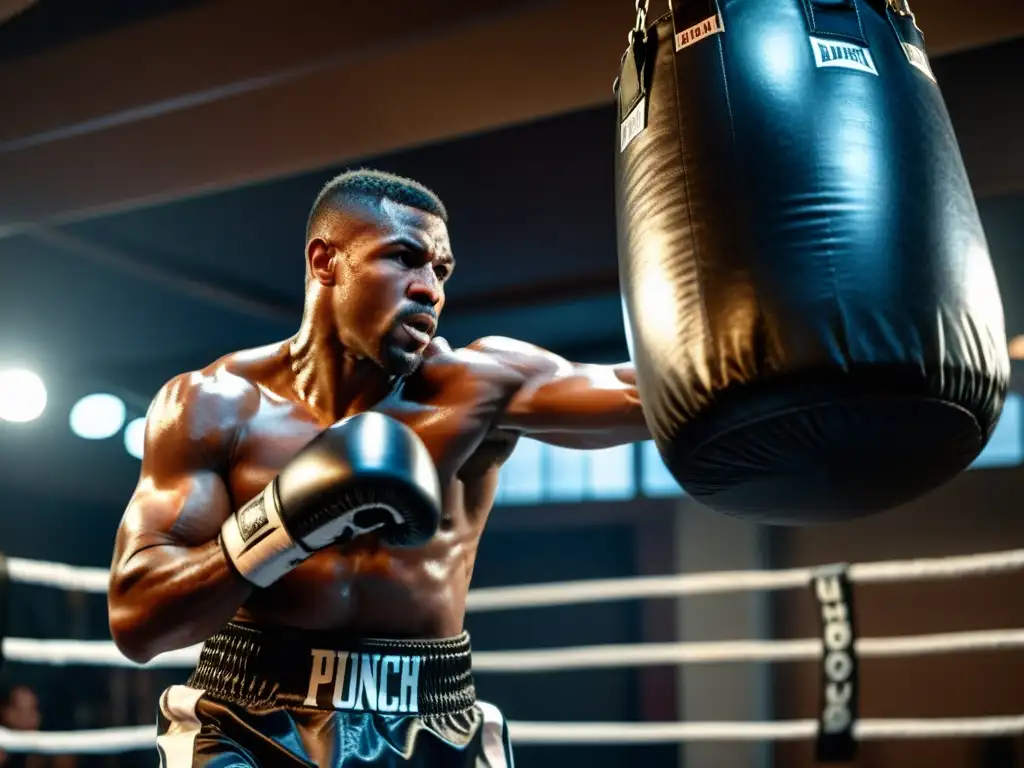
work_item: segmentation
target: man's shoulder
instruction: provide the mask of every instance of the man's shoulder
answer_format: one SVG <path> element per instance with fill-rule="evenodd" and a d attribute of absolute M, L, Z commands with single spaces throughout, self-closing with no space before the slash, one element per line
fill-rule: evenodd
<path fill-rule="evenodd" d="M 187 412 L 237 405 L 259 394 L 257 383 L 236 374 L 225 367 L 212 365 L 204 368 L 178 374 L 163 385 L 154 400 L 154 407 L 164 405 Z"/>
<path fill-rule="evenodd" d="M 269 348 L 259 348 L 229 353 L 203 367 L 177 374 L 162 386 L 151 406 L 151 414 L 181 422 L 187 422 L 190 432 L 201 433 L 235 428 L 257 409 L 261 395 L 260 382 L 272 354 Z"/>
<path fill-rule="evenodd" d="M 459 369 L 482 374 L 497 373 L 510 368 L 507 352 L 502 352 L 498 345 L 492 345 L 483 340 L 477 340 L 463 347 L 452 348 L 442 339 L 435 339 L 424 358 L 433 368 L 453 366 Z"/>
<path fill-rule="evenodd" d="M 495 355 L 508 354 L 530 356 L 543 352 L 539 347 L 530 343 L 503 336 L 486 336 L 477 339 L 469 344 L 466 348 L 479 352 Z"/>
<path fill-rule="evenodd" d="M 539 374 L 549 375 L 558 373 L 570 365 L 559 356 L 534 344 L 503 336 L 488 336 L 477 339 L 465 348 L 472 353 L 485 356 L 492 361 L 513 368 L 521 373 L 534 375 Z"/>

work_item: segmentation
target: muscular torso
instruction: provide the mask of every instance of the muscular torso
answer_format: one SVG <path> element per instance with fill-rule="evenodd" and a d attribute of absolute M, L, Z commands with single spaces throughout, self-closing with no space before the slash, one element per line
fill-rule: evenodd
<path fill-rule="evenodd" d="M 410 549 L 387 548 L 370 535 L 343 546 L 332 546 L 315 554 L 269 588 L 255 591 L 235 617 L 246 622 L 320 630 L 326 629 L 368 637 L 443 637 L 457 634 L 462 630 L 465 605 L 479 541 L 496 495 L 498 470 L 514 449 L 515 437 L 507 432 L 491 432 L 454 471 L 442 474 L 445 490 L 441 525 L 432 540 L 422 547 Z M 223 478 L 230 495 L 235 510 L 262 490 L 302 446 L 330 424 L 307 405 L 262 385 L 260 371 L 234 365 L 234 374 L 252 383 L 256 398 L 246 407 Z M 434 408 L 429 396 L 416 398 L 405 393 L 401 399 Z M 456 410 L 444 409 L 446 420 L 465 418 Z M 460 432 L 464 425 L 455 423 L 437 433 Z M 433 450 L 435 437 L 421 435 Z"/>

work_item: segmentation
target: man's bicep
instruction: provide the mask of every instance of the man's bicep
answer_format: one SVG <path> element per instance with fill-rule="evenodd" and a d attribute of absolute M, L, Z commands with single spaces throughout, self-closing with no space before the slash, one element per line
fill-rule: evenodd
<path fill-rule="evenodd" d="M 510 402 L 500 426 L 507 429 L 518 429 L 528 432 L 596 432 L 631 424 L 638 420 L 641 409 L 635 388 L 618 380 L 610 369 L 587 366 L 570 374 L 546 379 L 539 378 L 519 391 Z"/>
<path fill-rule="evenodd" d="M 556 433 L 584 436 L 604 433 L 596 444 L 601 446 L 644 439 L 646 432 L 632 365 L 601 365 L 574 363 L 554 353 L 531 344 L 501 337 L 487 337 L 474 342 L 472 347 L 493 357 L 519 374 L 523 383 L 507 404 L 497 423 L 499 429 L 542 437 Z M 578 445 L 581 440 L 568 437 L 559 444 Z"/>
<path fill-rule="evenodd" d="M 207 418 L 212 409 L 208 396 L 194 390 L 195 384 L 178 378 L 167 384 L 156 397 L 147 417 L 142 464 L 139 481 L 126 510 L 118 534 L 117 553 L 128 557 L 142 549 L 162 544 L 199 545 L 215 538 L 220 526 L 230 513 L 229 492 L 220 472 L 227 463 L 230 442 L 224 425 Z"/>
<path fill-rule="evenodd" d="M 212 541 L 216 537 L 223 522 L 230 514 L 229 494 L 224 482 L 217 473 L 210 471 L 195 471 L 168 479 L 158 485 L 151 483 L 140 484 L 126 509 L 118 534 L 119 547 L 127 557 L 149 547 L 163 545 L 196 546 Z"/>
<path fill-rule="evenodd" d="M 551 379 L 571 373 L 574 366 L 562 356 L 530 343 L 504 337 L 492 336 L 479 339 L 471 344 L 469 348 L 485 353 L 520 373 L 529 382 Z"/>
<path fill-rule="evenodd" d="M 567 368 L 554 373 L 540 372 L 528 381 L 511 400 L 501 425 L 506 428 L 517 428 L 530 432 L 594 432 L 633 423 L 641 410 L 636 387 L 618 376 L 614 367 L 601 365 L 569 364 Z"/>
<path fill-rule="evenodd" d="M 552 386 L 564 386 L 565 381 L 584 383 L 593 388 L 609 390 L 633 390 L 636 385 L 635 367 L 629 362 L 611 365 L 578 363 L 570 361 L 558 354 L 529 343 L 502 337 L 484 337 L 473 343 L 471 348 L 488 353 L 520 373 L 525 378 L 524 395 L 528 395 L 529 391 Z"/>

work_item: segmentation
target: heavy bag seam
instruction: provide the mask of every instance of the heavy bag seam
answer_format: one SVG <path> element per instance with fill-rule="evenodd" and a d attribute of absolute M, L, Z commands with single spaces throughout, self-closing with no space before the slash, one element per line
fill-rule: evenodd
<path fill-rule="evenodd" d="M 779 418 L 824 407 L 847 404 L 849 400 L 829 398 L 815 402 L 790 406 L 767 415 L 755 416 L 732 425 L 698 442 L 689 453 L 691 457 L 711 443 L 716 442 L 722 437 L 732 435 L 742 430 Z M 928 397 L 920 398 L 909 395 L 898 397 L 879 395 L 873 395 L 861 398 L 861 402 L 876 400 L 911 400 L 916 403 L 934 403 L 947 406 L 968 416 L 977 429 L 979 434 L 984 434 L 980 424 L 974 414 L 964 406 L 938 397 Z"/>
<path fill-rule="evenodd" d="M 830 214 L 825 214 L 824 219 L 826 236 L 825 241 L 825 257 L 829 283 L 830 294 L 833 301 L 839 304 L 841 314 L 846 315 L 842 308 L 843 302 L 838 295 L 836 280 L 833 225 Z M 823 178 L 821 173 L 820 158 L 817 153 L 812 152 L 814 175 L 814 185 L 815 189 L 821 189 Z M 817 118 L 814 123 L 814 133 L 815 145 L 817 145 L 818 132 L 820 128 Z M 805 0 L 807 7 L 810 7 L 813 15 L 813 3 Z M 847 335 L 844 328 L 843 333 L 844 343 Z M 808 30 L 809 34 L 816 30 Z M 856 0 L 854 0 L 854 6 L 856 9 Z M 860 21 L 858 16 L 858 25 Z"/>
<path fill-rule="evenodd" d="M 827 30 L 819 30 L 815 14 L 814 0 L 803 0 L 803 3 L 809 17 L 809 22 L 812 28 L 807 31 L 812 35 L 824 35 L 833 38 L 837 38 L 849 40 L 857 40 L 858 43 L 863 43 L 864 47 L 869 47 L 869 42 L 857 0 L 853 0 L 853 10 L 857 20 L 858 29 L 860 33 L 860 39 L 839 32 L 835 32 Z"/>
<path fill-rule="evenodd" d="M 686 206 L 694 252 L 695 261 L 698 274 L 698 283 L 700 298 L 700 304 L 705 334 L 710 334 L 712 329 L 706 301 L 706 295 L 704 290 L 705 274 L 703 267 L 703 263 L 699 249 L 699 240 L 694 234 L 694 217 L 692 211 L 690 189 L 686 162 L 681 162 L 684 187 L 686 192 Z M 677 120 L 677 139 L 681 160 L 685 157 L 683 134 L 682 101 L 680 97 L 680 85 L 678 69 L 678 54 L 675 50 L 674 36 L 675 32 L 674 15 L 671 11 L 667 15 L 672 33 L 672 70 L 674 85 L 673 93 L 675 113 Z M 714 349 L 715 361 L 715 370 L 717 370 L 719 359 L 718 351 Z"/>
<path fill-rule="evenodd" d="M 804 0 L 804 4 L 807 9 L 808 13 L 810 17 L 810 23 L 812 27 L 810 31 L 812 34 L 815 33 L 817 25 L 815 14 L 814 4 L 812 0 Z"/>
<path fill-rule="evenodd" d="M 718 35 L 716 40 L 721 70 L 722 82 L 728 117 L 732 144 L 732 153 L 737 171 L 736 176 L 737 184 L 742 191 L 746 188 L 746 179 L 743 173 L 744 164 L 740 160 L 738 152 L 738 141 L 736 131 L 736 121 L 732 103 L 727 66 L 724 53 L 725 49 L 724 35 Z M 763 306 L 758 292 L 754 292 L 754 299 L 757 309 L 757 318 L 754 330 L 755 339 L 764 337 L 764 316 Z M 713 0 L 715 9 L 720 16 L 725 17 L 720 0 Z M 760 375 L 763 371 L 755 353 L 754 360 L 756 374 Z M 749 223 L 749 211 L 743 206 L 743 218 Z M 752 232 L 750 228 L 746 226 L 745 231 Z M 721 360 L 716 360 L 717 365 Z"/>
<path fill-rule="evenodd" d="M 865 47 L 870 48 L 870 41 L 866 29 L 857 0 L 854 0 L 853 5 L 855 14 L 857 19 L 858 27 L 865 43 Z"/>

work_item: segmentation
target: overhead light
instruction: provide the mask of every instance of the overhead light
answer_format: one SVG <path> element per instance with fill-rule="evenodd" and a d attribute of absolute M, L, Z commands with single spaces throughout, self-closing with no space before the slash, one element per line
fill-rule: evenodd
<path fill-rule="evenodd" d="M 126 409 L 124 402 L 114 394 L 96 393 L 83 397 L 72 407 L 69 417 L 69 425 L 74 434 L 83 439 L 97 440 L 110 438 L 120 430 L 125 421 Z"/>
<path fill-rule="evenodd" d="M 47 391 L 41 378 L 33 372 L 25 369 L 10 369 L 0 372 L 0 419 L 12 422 L 30 422 L 38 418 L 45 409 L 47 401 Z"/>
<path fill-rule="evenodd" d="M 138 417 L 129 422 L 125 428 L 124 433 L 124 445 L 127 452 L 136 459 L 142 459 L 144 443 L 145 423 L 145 417 Z"/>

